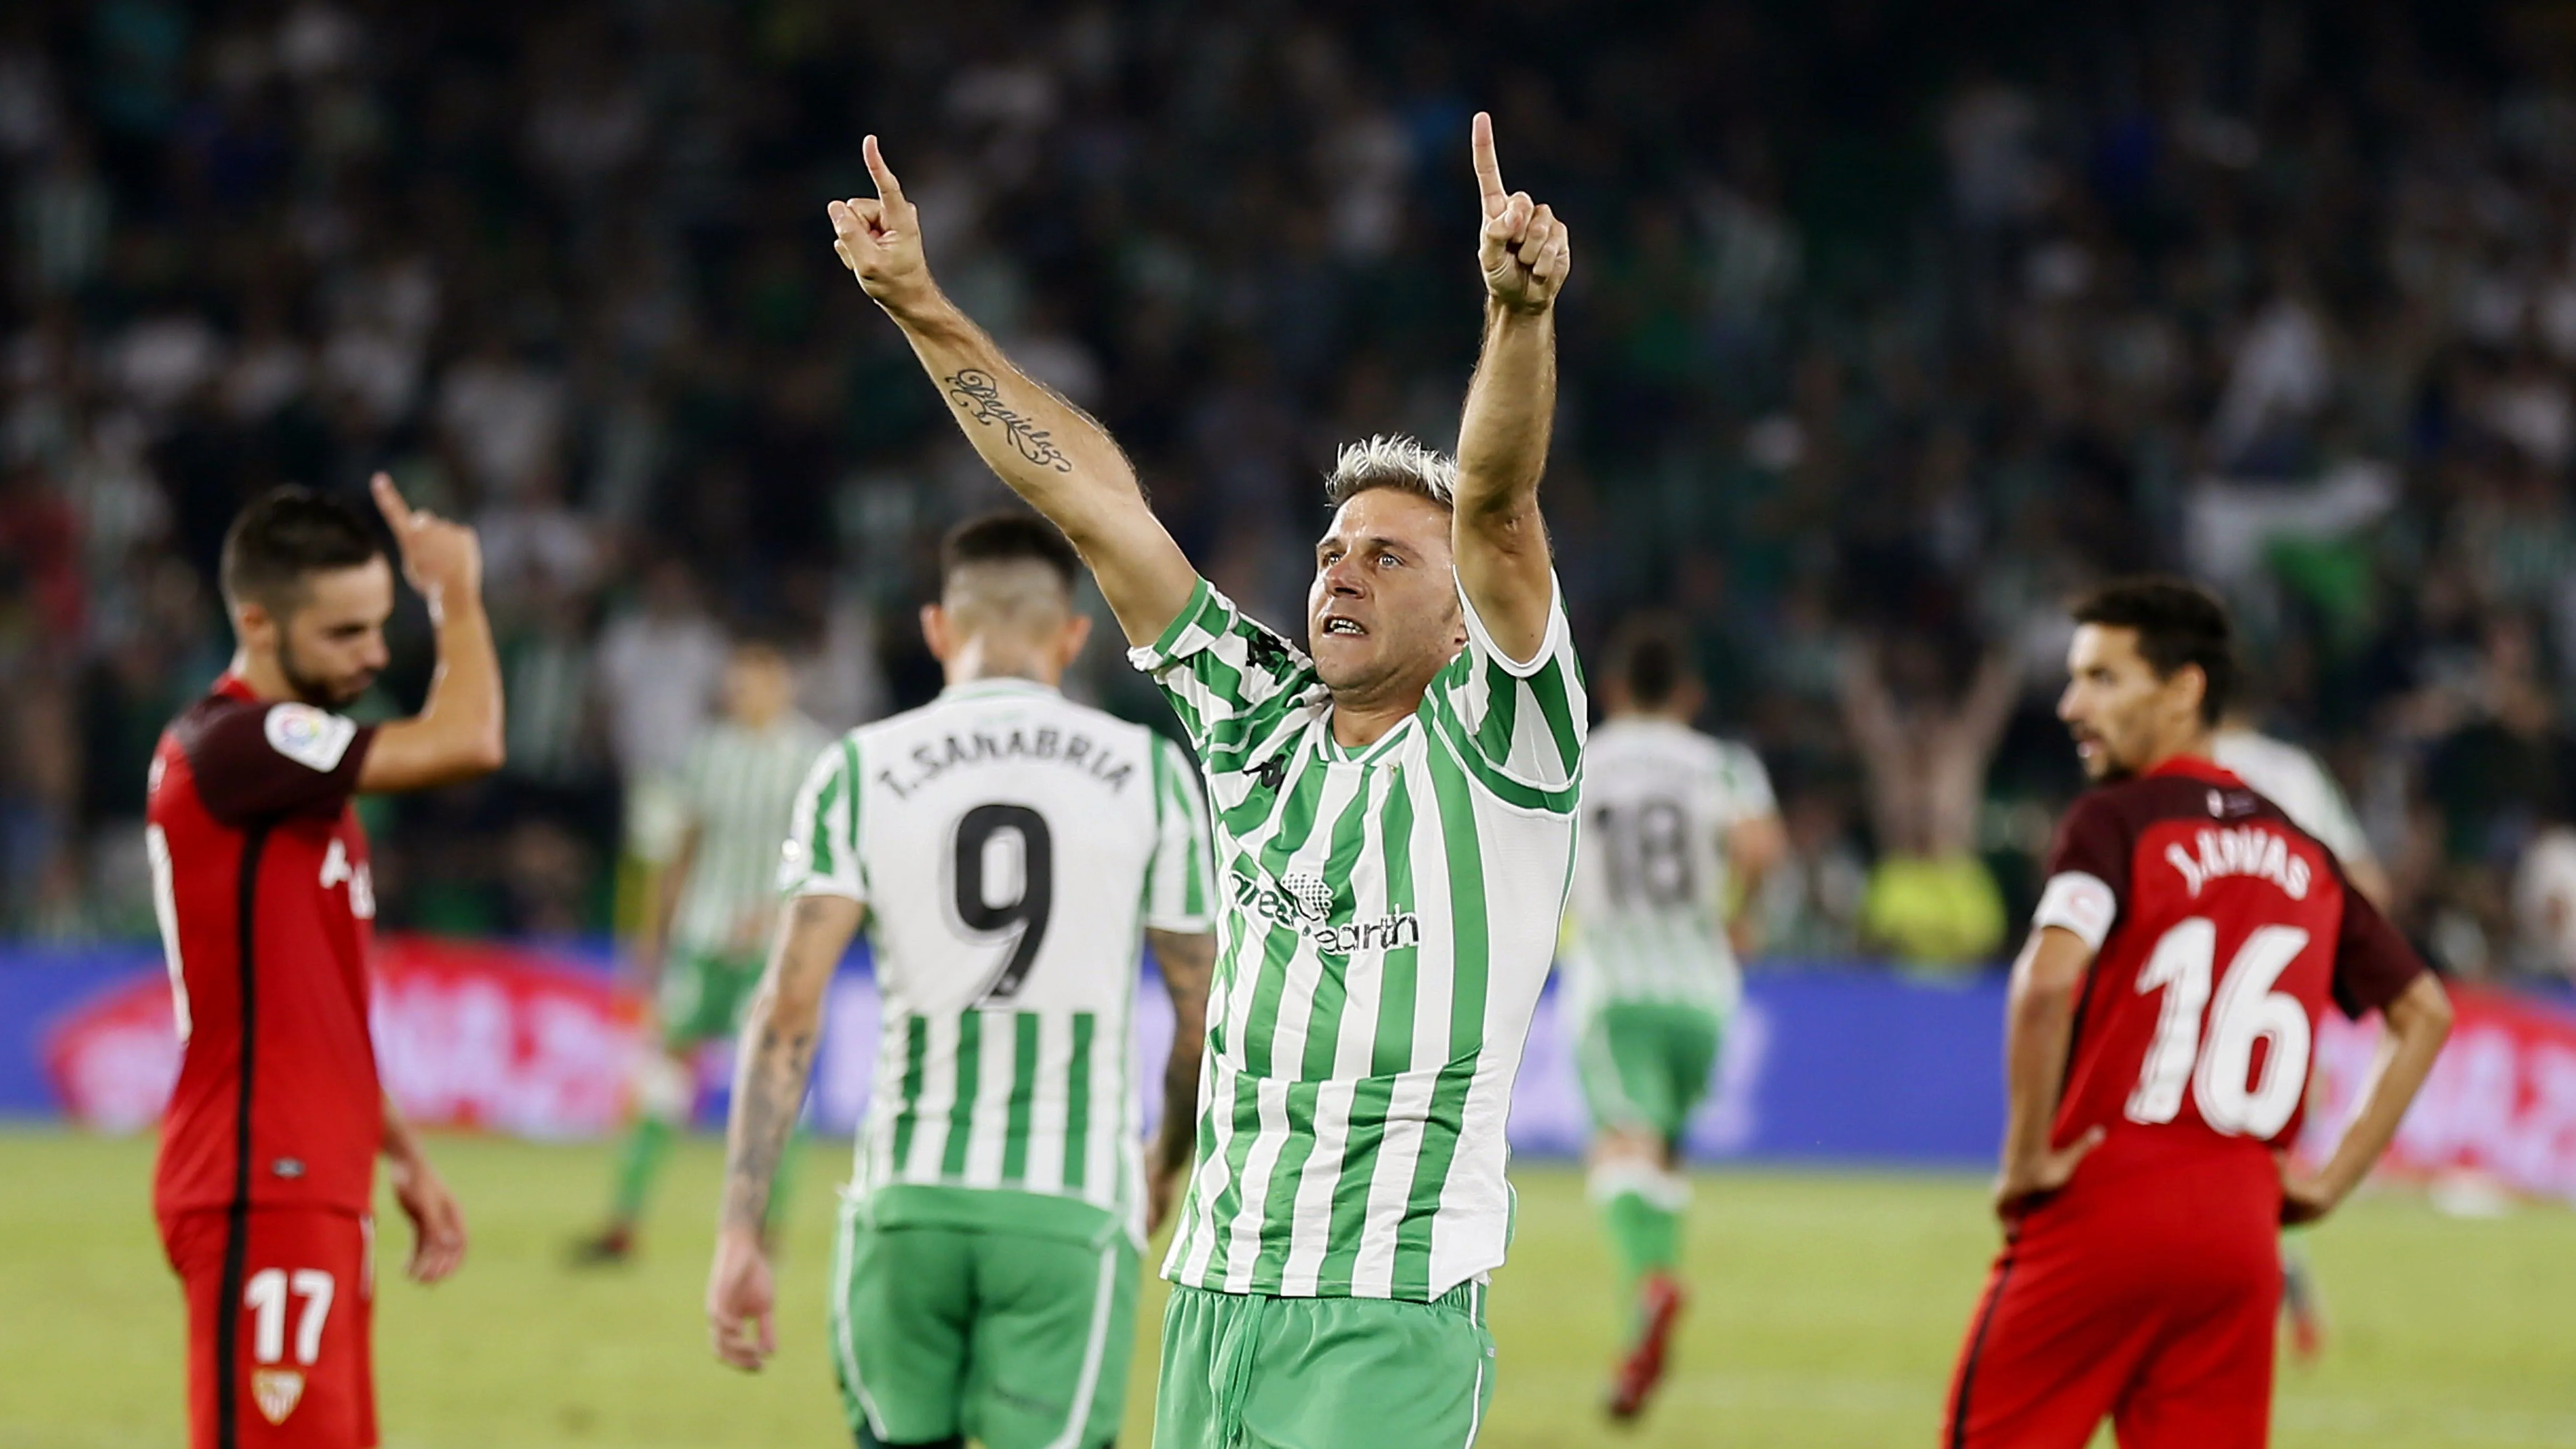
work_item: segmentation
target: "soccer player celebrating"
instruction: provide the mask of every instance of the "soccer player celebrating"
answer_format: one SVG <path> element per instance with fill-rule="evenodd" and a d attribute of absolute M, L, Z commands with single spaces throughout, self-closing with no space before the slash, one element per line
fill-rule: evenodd
<path fill-rule="evenodd" d="M 1114 1439 L 1122 1416 L 1141 1242 L 1166 1214 L 1191 1141 L 1208 976 L 1215 949 L 1205 807 L 1185 752 L 1148 729 L 1064 700 L 1056 685 L 1090 631 L 1073 602 L 1080 562 L 1062 534 L 1020 511 L 962 524 L 944 547 L 942 601 L 924 610 L 923 627 L 949 686 L 933 704 L 856 731 L 823 752 L 796 802 L 783 865 L 793 906 L 747 1023 L 734 1103 L 722 1228 L 707 1303 L 719 1356 L 755 1369 L 770 1351 L 771 1284 L 760 1231 L 779 1156 L 802 1102 L 826 986 L 855 929 L 871 922 L 884 1009 L 880 1067 L 841 1221 L 830 1296 L 832 1350 L 849 1419 L 861 1445 L 1092 1449 Z M 1151 941 L 1176 1010 L 1160 1148 L 1144 1172 L 1129 1055 L 1141 930 Z"/>
<path fill-rule="evenodd" d="M 1471 143 L 1482 208 L 1478 258 L 1487 292 L 1482 355 L 1466 398 L 1455 462 L 1403 440 L 1375 440 L 1343 449 L 1325 488 L 1336 513 L 1316 549 L 1303 649 L 1251 620 L 1201 578 L 1148 506 L 1126 459 L 1096 423 L 1019 372 L 931 281 L 915 212 L 870 137 L 864 148 L 880 196 L 830 205 L 839 255 L 908 339 L 987 465 L 1070 536 L 1134 647 L 1129 658 L 1160 684 L 1197 749 L 1212 792 L 1222 909 L 1192 1176 L 1163 1273 L 1177 1284 L 1165 1318 L 1156 1443 L 1167 1449 L 1259 1443 L 1310 1449 L 1470 1442 L 1492 1390 L 1484 1286 L 1511 1233 L 1505 1119 L 1528 1024 L 1550 963 L 1569 872 L 1586 705 L 1537 499 L 1554 406 L 1553 306 L 1569 268 L 1568 236 L 1549 209 L 1503 187 L 1487 117 L 1475 117 Z"/>
<path fill-rule="evenodd" d="M 2234 679 L 2230 624 L 2220 604 L 2189 583 L 2145 578 L 2112 585 L 2079 606 L 2061 706 L 2093 789 L 2075 803 L 2062 825 L 2028 943 L 2014 967 L 2007 1026 L 2008 1124 L 1995 1200 L 2007 1237 L 1958 1363 L 1944 1443 L 1954 1446 L 2084 1446 L 2107 1415 L 2125 1449 L 2234 1449 L 2266 1442 L 2281 1278 L 2276 1229 L 2327 1215 L 2362 1179 L 2388 1145 L 2449 1031 L 2444 991 L 2319 842 L 2209 757 Z M 2350 1015 L 2381 1011 L 2388 1031 L 2360 1109 L 2325 1164 L 2313 1175 L 2284 1166 L 2303 1111 L 2315 1024 L 2329 998 Z"/>
<path fill-rule="evenodd" d="M 576 1262 L 614 1264 L 630 1256 L 644 1206 L 675 1126 L 684 1124 L 695 1097 L 695 1053 L 703 1044 L 733 1033 L 760 975 L 762 953 L 774 920 L 778 853 L 796 791 L 826 740 L 823 729 L 794 709 L 794 681 L 789 661 L 773 642 L 742 637 L 731 648 L 724 676 L 723 717 L 692 744 L 675 785 L 684 823 L 678 853 L 662 872 L 646 930 L 635 946 L 634 960 L 653 986 L 659 1041 L 639 1065 L 636 1120 L 618 1160 L 611 1214 L 605 1229 L 576 1247 Z"/>
<path fill-rule="evenodd" d="M 416 1229 L 410 1276 L 432 1284 L 456 1270 L 467 1246 L 460 1210 L 379 1085 L 368 1025 L 368 959 L 374 903 L 365 835 L 349 800 L 356 793 L 419 790 L 484 775 L 502 763 L 503 720 L 498 668 L 479 594 L 480 550 L 470 529 L 409 508 L 382 474 L 372 484 L 408 579 L 424 596 L 436 627 L 439 667 L 420 715 L 381 726 L 358 725 L 337 712 L 364 693 L 388 659 L 382 631 L 395 603 L 393 573 L 364 517 L 337 499 L 283 487 L 249 504 L 223 543 L 220 581 L 239 644 L 229 670 L 163 734 L 151 765 L 146 835 L 184 1058 L 164 1123 L 154 1196 L 160 1231 L 189 1303 L 191 1442 L 199 1449 L 288 1446 L 340 1449 L 377 1443 L 370 1357 L 373 1159 L 386 1156 L 396 1200 Z"/>
<path fill-rule="evenodd" d="M 1703 697 L 1683 632 L 1669 620 L 1632 619 L 1614 638 L 1606 680 L 1607 719 L 1589 741 L 1566 958 L 1569 991 L 1580 1026 L 1577 1066 L 1595 1125 L 1588 1178 L 1636 1309 L 1634 1335 L 1614 1375 L 1607 1406 L 1614 1419 L 1633 1419 L 1662 1375 L 1667 1343 L 1686 1298 L 1677 1271 L 1687 1184 L 1677 1170 L 1680 1139 L 1711 1078 L 1726 1025 L 1742 996 L 1736 951 L 1750 942 L 1746 902 L 1787 845 L 1767 775 L 1754 752 L 1691 729 Z"/>

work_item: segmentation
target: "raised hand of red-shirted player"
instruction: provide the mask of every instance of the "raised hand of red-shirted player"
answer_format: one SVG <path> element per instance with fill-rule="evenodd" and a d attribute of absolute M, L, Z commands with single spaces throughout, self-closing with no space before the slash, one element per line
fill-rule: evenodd
<path fill-rule="evenodd" d="M 2067 1185 L 2081 1161 L 2105 1139 L 2105 1129 L 2097 1125 L 2063 1148 L 2051 1148 L 2034 1156 L 2007 1159 L 1993 1189 L 1997 1214 L 2008 1217 L 2030 1204 L 2033 1199 L 2058 1191 Z"/>
<path fill-rule="evenodd" d="M 474 530 L 426 510 L 413 510 L 403 499 L 388 475 L 379 471 L 370 482 L 376 502 L 394 536 L 404 576 L 435 610 L 449 599 L 479 598 L 481 564 L 479 541 Z"/>

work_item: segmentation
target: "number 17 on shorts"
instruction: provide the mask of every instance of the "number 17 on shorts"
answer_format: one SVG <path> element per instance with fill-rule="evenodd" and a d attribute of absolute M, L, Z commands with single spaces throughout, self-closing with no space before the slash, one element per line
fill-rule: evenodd
<path fill-rule="evenodd" d="M 190 1444 L 195 1449 L 348 1449 L 377 1443 L 371 1367 L 371 1225 L 367 1219 L 334 1212 L 281 1208 L 183 1213 L 164 1224 L 165 1248 L 182 1281 L 189 1313 Z"/>

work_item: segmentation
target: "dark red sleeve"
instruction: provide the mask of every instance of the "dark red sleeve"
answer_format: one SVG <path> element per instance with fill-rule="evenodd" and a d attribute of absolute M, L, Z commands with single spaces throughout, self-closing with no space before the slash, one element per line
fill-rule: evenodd
<path fill-rule="evenodd" d="M 2345 884 L 2344 908 L 2333 969 L 2332 990 L 2337 1006 L 2350 1018 L 2357 1019 L 2396 1000 L 2427 968 L 2404 938 L 2365 897 Z"/>
<path fill-rule="evenodd" d="M 2065 815 L 2049 853 L 2043 879 L 2070 872 L 2081 872 L 2104 882 L 2124 911 L 2127 905 L 2129 868 L 2135 835 L 2126 812 L 2112 791 L 2096 790 L 2078 798 Z"/>
<path fill-rule="evenodd" d="M 375 729 L 307 705 L 222 699 L 197 712 L 178 732 L 199 797 L 217 821 L 236 827 L 271 818 L 296 815 L 336 816 L 354 793 Z"/>

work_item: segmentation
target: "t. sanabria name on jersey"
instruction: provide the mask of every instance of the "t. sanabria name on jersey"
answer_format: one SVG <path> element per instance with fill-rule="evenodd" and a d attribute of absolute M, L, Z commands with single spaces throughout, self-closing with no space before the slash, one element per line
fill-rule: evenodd
<path fill-rule="evenodd" d="M 1122 790 L 1135 773 L 1135 762 L 1119 757 L 1087 735 L 1045 727 L 1030 729 L 1014 728 L 1003 734 L 980 731 L 945 734 L 938 743 L 925 742 L 915 746 L 906 757 L 913 769 L 901 777 L 893 770 L 879 770 L 875 778 L 902 799 L 951 770 L 974 765 L 1010 761 L 1053 761 L 1084 772 L 1114 792 Z"/>
<path fill-rule="evenodd" d="M 2198 898 L 2207 882 L 2215 878 L 2248 876 L 2268 879 L 2293 900 L 2305 900 L 2312 883 L 2312 867 L 2277 831 L 2259 825 L 2228 828 L 2203 828 L 2195 834 L 2196 856 L 2177 843 L 2167 845 L 2164 858 L 2182 874 L 2190 896 Z"/>

